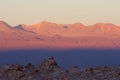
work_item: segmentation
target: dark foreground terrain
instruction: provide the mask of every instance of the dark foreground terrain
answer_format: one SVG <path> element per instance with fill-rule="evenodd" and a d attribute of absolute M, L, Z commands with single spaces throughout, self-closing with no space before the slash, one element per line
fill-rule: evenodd
<path fill-rule="evenodd" d="M 76 66 L 70 67 L 72 68 L 66 69 L 66 70 L 59 66 L 55 60 L 54 57 L 49 57 L 48 59 L 41 62 L 40 64 L 34 65 L 30 63 L 26 64 L 28 65 L 23 66 L 18 64 L 10 65 L 0 66 L 0 80 L 120 80 L 120 66 L 116 67 L 106 67 L 108 66 L 100 67 L 94 67 L 96 68 L 91 67 L 84 69 L 79 68 Z"/>

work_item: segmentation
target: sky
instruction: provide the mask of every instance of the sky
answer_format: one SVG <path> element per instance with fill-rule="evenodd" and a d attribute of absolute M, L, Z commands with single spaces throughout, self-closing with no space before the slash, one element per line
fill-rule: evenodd
<path fill-rule="evenodd" d="M 113 23 L 119 25 L 120 25 L 120 0 L 0 0 L 0 20 L 4 21 L 12 25 L 25 24 L 32 24 L 37 23 L 43 21 L 47 21 L 51 22 L 62 23 L 66 24 L 71 23 L 80 22 L 84 24 L 91 25 L 89 24 L 94 24 L 98 22 Z"/>

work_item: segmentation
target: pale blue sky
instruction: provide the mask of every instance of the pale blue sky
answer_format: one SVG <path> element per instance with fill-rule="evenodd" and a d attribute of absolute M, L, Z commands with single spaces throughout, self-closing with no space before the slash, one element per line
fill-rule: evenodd
<path fill-rule="evenodd" d="M 0 20 L 3 20 L 7 22 L 12 25 L 16 25 L 20 23 L 26 24 L 30 24 L 37 23 L 43 21 L 47 21 L 59 23 L 69 23 L 80 22 L 89 25 L 89 24 L 93 24 L 97 22 L 104 22 L 113 23 L 119 25 L 120 25 L 120 0 L 0 0 Z"/>

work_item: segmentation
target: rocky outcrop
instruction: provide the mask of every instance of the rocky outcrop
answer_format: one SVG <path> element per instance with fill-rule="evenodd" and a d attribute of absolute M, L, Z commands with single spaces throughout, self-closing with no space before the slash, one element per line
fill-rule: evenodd
<path fill-rule="evenodd" d="M 102 67 L 96 67 L 94 68 L 90 67 L 86 69 L 81 69 L 76 66 L 71 67 L 70 69 L 66 70 L 60 67 L 55 60 L 54 57 L 51 57 L 46 60 L 42 61 L 41 63 L 37 65 L 34 65 L 30 63 L 26 64 L 28 65 L 23 66 L 18 64 L 12 65 L 10 65 L 0 66 L 0 80 L 120 80 L 120 68 L 119 66 L 115 68 L 107 67 L 108 66 Z"/>

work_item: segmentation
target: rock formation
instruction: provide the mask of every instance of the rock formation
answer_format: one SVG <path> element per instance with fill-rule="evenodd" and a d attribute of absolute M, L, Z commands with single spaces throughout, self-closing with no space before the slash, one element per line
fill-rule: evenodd
<path fill-rule="evenodd" d="M 91 67 L 84 69 L 79 68 L 76 66 L 74 66 L 66 70 L 60 67 L 55 60 L 54 57 L 51 57 L 46 60 L 42 61 L 41 63 L 37 65 L 34 65 L 30 63 L 26 64 L 28 65 L 23 66 L 18 64 L 10 65 L 0 66 L 0 80 L 120 80 L 120 69 L 119 65 L 118 67 L 112 67 L 114 68 L 105 66 L 103 67 Z"/>

